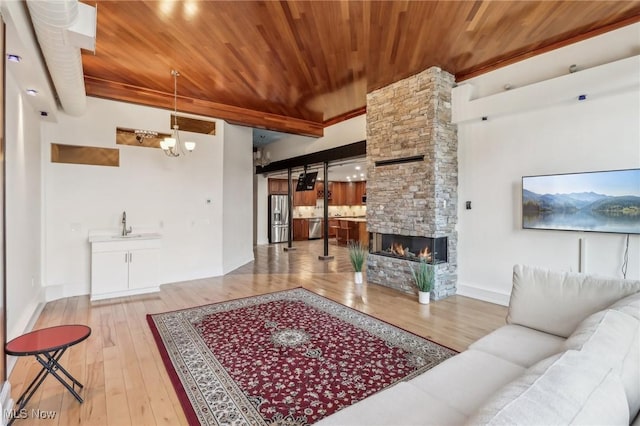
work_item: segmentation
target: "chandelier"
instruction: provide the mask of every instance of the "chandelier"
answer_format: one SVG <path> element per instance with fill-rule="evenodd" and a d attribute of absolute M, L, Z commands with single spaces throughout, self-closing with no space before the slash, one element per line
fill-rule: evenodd
<path fill-rule="evenodd" d="M 195 142 L 187 141 L 181 143 L 179 135 L 179 127 L 177 123 L 177 77 L 181 74 L 176 70 L 172 70 L 171 73 L 174 78 L 174 114 L 173 116 L 174 120 L 173 129 L 171 137 L 164 138 L 160 143 L 160 146 L 166 155 L 170 157 L 177 157 L 181 154 L 191 153 L 195 148 L 196 144 Z"/>
<path fill-rule="evenodd" d="M 158 133 L 154 131 L 148 130 L 134 130 L 135 137 L 137 142 L 141 145 L 143 143 L 145 139 L 150 139 L 158 137 Z"/>
<path fill-rule="evenodd" d="M 256 149 L 254 153 L 254 158 L 256 165 L 263 167 L 271 163 L 271 157 L 269 152 L 263 149 Z"/>

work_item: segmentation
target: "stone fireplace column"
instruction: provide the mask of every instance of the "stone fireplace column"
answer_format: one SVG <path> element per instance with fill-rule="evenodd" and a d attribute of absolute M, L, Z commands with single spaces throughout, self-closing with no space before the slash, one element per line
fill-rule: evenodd
<path fill-rule="evenodd" d="M 451 121 L 451 91 L 454 84 L 454 76 L 436 67 L 432 68 L 367 94 L 367 217 L 368 231 L 406 236 L 439 237 L 448 237 L 448 262 L 436 264 L 436 282 L 432 297 L 437 300 L 455 294 L 457 277 L 457 236 L 455 228 L 457 221 L 457 128 Z M 411 278 L 409 261 L 371 254 L 367 262 L 367 280 L 403 291 L 418 294 Z"/>

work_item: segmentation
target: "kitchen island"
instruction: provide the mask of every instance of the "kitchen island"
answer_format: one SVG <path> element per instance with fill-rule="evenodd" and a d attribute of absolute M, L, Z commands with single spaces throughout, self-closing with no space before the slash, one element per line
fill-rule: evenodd
<path fill-rule="evenodd" d="M 366 218 L 362 217 L 351 218 L 345 217 L 334 217 L 333 220 L 338 222 L 337 227 L 335 224 L 336 241 L 338 245 L 346 245 L 351 242 L 360 242 L 361 245 L 367 247 L 369 243 L 369 236 L 366 225 L 367 223 Z"/>

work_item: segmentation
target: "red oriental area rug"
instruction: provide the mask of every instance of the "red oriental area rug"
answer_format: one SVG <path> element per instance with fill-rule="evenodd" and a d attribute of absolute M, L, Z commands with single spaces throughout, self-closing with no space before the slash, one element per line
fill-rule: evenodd
<path fill-rule="evenodd" d="M 301 288 L 159 314 L 148 315 L 147 319 L 190 424 L 306 425 L 314 422 L 400 381 L 411 378 L 433 367 L 456 353 L 449 349 L 384 322 Z"/>

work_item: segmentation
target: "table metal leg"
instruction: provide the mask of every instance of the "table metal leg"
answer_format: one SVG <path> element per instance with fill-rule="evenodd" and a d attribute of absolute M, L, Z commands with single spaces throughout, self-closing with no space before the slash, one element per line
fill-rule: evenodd
<path fill-rule="evenodd" d="M 53 352 L 33 355 L 42 366 L 42 369 L 29 385 L 19 398 L 16 403 L 18 407 L 16 412 L 20 412 L 26 405 L 39 387 L 49 374 L 53 375 L 60 383 L 64 385 L 75 398 L 82 404 L 83 400 L 73 387 L 76 385 L 83 389 L 83 385 L 76 379 L 65 369 L 60 365 L 58 361 L 65 352 L 67 348 L 63 348 Z M 71 386 L 60 374 L 56 371 L 61 371 L 71 382 Z M 12 424 L 15 418 L 11 418 L 8 423 L 8 426 Z"/>
<path fill-rule="evenodd" d="M 81 389 L 83 385 L 67 372 L 58 362 L 62 354 L 43 353 L 35 355 L 36 358 L 41 365 L 62 384 L 66 387 L 73 396 L 81 403 L 84 401 L 71 385 L 62 377 L 57 372 L 57 370 L 61 371 L 72 383 L 74 385 L 78 385 Z"/>

